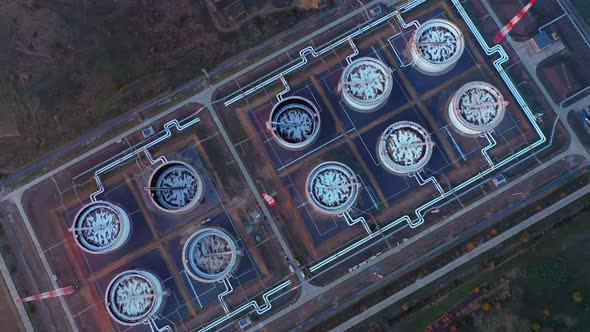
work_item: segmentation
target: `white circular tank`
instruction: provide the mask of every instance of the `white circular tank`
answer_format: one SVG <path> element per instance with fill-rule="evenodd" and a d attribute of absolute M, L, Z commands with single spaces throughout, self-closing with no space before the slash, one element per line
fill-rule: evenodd
<path fill-rule="evenodd" d="M 439 19 L 432 19 L 423 23 L 415 32 L 411 40 L 408 44 L 409 49 L 409 53 L 413 61 L 414 68 L 423 73 L 429 75 L 441 75 L 451 70 L 462 55 L 465 47 L 464 42 L 464 36 L 456 25 L 447 20 Z"/>
<path fill-rule="evenodd" d="M 396 175 L 410 175 L 423 169 L 430 159 L 433 150 L 434 144 L 425 128 L 414 122 L 408 121 L 401 121 L 390 125 L 382 134 L 377 144 L 377 153 L 380 161 L 385 169 Z"/>
<path fill-rule="evenodd" d="M 112 279 L 107 288 L 105 295 L 105 302 L 107 310 L 111 318 L 121 325 L 133 326 L 141 324 L 155 315 L 162 307 L 165 293 L 160 279 L 154 274 L 150 272 L 142 270 L 128 270 L 119 274 Z"/>
<path fill-rule="evenodd" d="M 211 283 L 219 281 L 231 275 L 235 271 L 241 257 L 241 253 L 232 237 L 223 230 L 216 228 L 205 228 L 195 232 L 188 238 L 183 247 L 182 254 L 183 264 L 186 272 L 193 278 L 198 281 L 206 283 Z"/>
<path fill-rule="evenodd" d="M 173 213 L 182 213 L 187 212 L 198 205 L 204 195 L 204 184 L 202 178 L 193 167 L 186 163 L 181 161 L 170 161 L 161 165 L 153 171 L 148 182 L 149 186 L 148 190 L 151 201 L 160 210 Z"/>
<path fill-rule="evenodd" d="M 270 114 L 267 125 L 277 143 L 286 149 L 295 150 L 300 150 L 305 148 L 312 144 L 318 136 L 320 128 L 320 116 L 317 107 L 309 100 L 305 98 L 296 96 L 283 99 L 274 106 Z"/>
<path fill-rule="evenodd" d="M 393 85 L 393 78 L 389 67 L 379 60 L 371 57 L 362 57 L 350 63 L 344 70 L 339 83 L 339 89 L 342 93 L 345 103 L 355 111 L 369 113 L 377 110 L 386 103 L 391 93 Z"/>
<path fill-rule="evenodd" d="M 507 103 L 499 90 L 491 84 L 481 81 L 473 81 L 464 85 L 455 92 L 450 101 L 448 107 L 448 113 L 449 119 L 454 128 L 460 133 L 469 136 L 473 136 L 480 135 L 486 132 L 493 131 L 497 125 L 501 122 L 505 114 Z"/>
<path fill-rule="evenodd" d="M 126 243 L 129 238 L 131 231 L 131 224 L 127 214 L 123 209 L 116 205 L 105 201 L 97 201 L 88 204 L 81 209 L 76 215 L 71 229 L 76 243 L 83 251 L 93 254 L 104 254 L 116 250 Z"/>
<path fill-rule="evenodd" d="M 358 197 L 360 185 L 357 180 L 355 173 L 346 165 L 342 163 L 334 161 L 329 161 L 320 164 L 311 170 L 306 181 L 306 193 L 308 200 L 316 211 L 330 215 L 340 215 L 350 210 L 355 203 Z"/>

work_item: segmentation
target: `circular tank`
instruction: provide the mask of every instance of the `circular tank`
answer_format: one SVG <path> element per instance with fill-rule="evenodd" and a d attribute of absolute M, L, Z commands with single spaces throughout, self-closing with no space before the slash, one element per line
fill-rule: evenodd
<path fill-rule="evenodd" d="M 93 254 L 104 254 L 115 250 L 121 247 L 129 238 L 131 230 L 131 224 L 127 214 L 123 209 L 116 205 L 105 201 L 97 201 L 84 206 L 76 215 L 71 229 L 76 243 L 83 251 Z"/>
<path fill-rule="evenodd" d="M 314 142 L 318 135 L 320 128 L 320 117 L 317 107 L 309 100 L 305 98 L 295 96 L 286 98 L 282 100 L 274 106 L 270 114 L 268 126 L 275 140 L 283 147 L 292 150 L 300 150 L 305 148 Z"/>
<path fill-rule="evenodd" d="M 161 210 L 173 213 L 181 213 L 186 212 L 198 205 L 204 195 L 203 181 L 201 177 L 193 167 L 186 163 L 179 161 L 169 161 L 155 169 L 150 177 L 148 190 L 151 199 L 155 206 Z"/>
<path fill-rule="evenodd" d="M 319 212 L 330 215 L 340 215 L 350 210 L 357 200 L 360 186 L 354 173 L 348 166 L 342 163 L 333 161 L 329 161 L 320 164 L 313 169 L 309 174 L 306 183 L 306 195 L 313 208 Z"/>
<path fill-rule="evenodd" d="M 384 63 L 377 59 L 369 57 L 363 57 L 354 61 L 347 66 L 343 72 L 340 82 L 340 86 L 345 103 L 354 110 L 360 112 L 374 112 L 386 103 L 391 93 L 393 84 L 393 78 L 390 69 Z"/>
<path fill-rule="evenodd" d="M 459 88 L 450 100 L 448 108 L 448 115 L 451 123 L 456 130 L 465 135 L 473 136 L 482 134 L 493 130 L 503 119 L 506 109 L 507 103 L 498 89 L 492 85 L 488 83 L 480 81 L 474 81 L 466 84 Z"/>
<path fill-rule="evenodd" d="M 432 75 L 441 75 L 451 70 L 462 55 L 464 51 L 464 38 L 461 32 L 457 26 L 449 21 L 441 19 L 431 19 L 422 24 L 415 32 L 408 46 L 410 55 L 414 64 L 414 68 L 425 74 Z"/>
<path fill-rule="evenodd" d="M 434 144 L 425 128 L 413 122 L 407 121 L 402 121 L 390 125 L 382 134 L 377 144 L 377 150 L 380 162 L 385 169 L 397 175 L 410 175 L 421 170 L 428 162 L 432 154 Z"/>
<path fill-rule="evenodd" d="M 224 279 L 233 273 L 239 262 L 241 253 L 237 248 L 236 244 L 232 237 L 222 230 L 217 228 L 206 228 L 197 231 L 190 236 L 185 243 L 182 252 L 182 258 L 185 270 L 191 277 L 198 281 L 206 283 L 212 283 Z"/>
<path fill-rule="evenodd" d="M 164 292 L 162 284 L 159 278 L 154 274 L 150 272 L 142 270 L 129 270 L 119 274 L 110 281 L 105 294 L 105 302 L 107 310 L 112 319 L 120 324 L 130 326 L 139 325 L 149 319 L 159 311 L 162 306 L 164 298 Z"/>

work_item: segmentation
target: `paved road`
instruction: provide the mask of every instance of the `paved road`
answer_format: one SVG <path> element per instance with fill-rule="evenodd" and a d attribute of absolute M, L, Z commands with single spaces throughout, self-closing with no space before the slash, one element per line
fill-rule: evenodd
<path fill-rule="evenodd" d="M 4 279 L 10 295 L 10 299 L 5 300 L 12 302 L 20 297 L 12 280 L 12 277 L 2 256 L 0 254 L 0 272 L 3 279 Z M 15 303 L 14 305 L 26 331 L 34 331 L 32 324 L 24 308 L 23 304 L 19 303 Z M 7 305 L 12 305 L 12 303 L 7 303 Z"/>
<path fill-rule="evenodd" d="M 269 55 L 251 65 L 244 68 L 230 76 L 148 119 L 142 123 L 122 133 L 100 145 L 80 155 L 44 174 L 24 185 L 11 191 L 0 198 L 0 202 L 11 201 L 17 204 L 37 252 L 43 263 L 43 268 L 49 277 L 53 274 L 34 231 L 21 205 L 23 192 L 47 179 L 95 154 L 109 146 L 116 144 L 122 139 L 148 126 L 152 123 L 167 116 L 188 104 L 194 103 L 211 106 L 213 93 L 216 89 L 261 66 L 293 48 L 337 26 L 363 11 L 360 7 L 308 35 Z M 17 299 L 18 293 L 10 275 L 2 273 L 12 295 Z M 289 259 L 293 261 L 292 255 L 282 236 L 276 229 L 276 224 L 273 228 L 285 252 L 290 255 Z M 25 310 L 19 310 L 22 320 L 26 326 L 32 326 Z M 172 96 L 168 95 L 147 104 L 143 107 L 150 107 Z M 231 150 L 236 152 L 227 134 L 224 138 Z M 7 271 L 7 267 L 3 260 L 0 260 L 0 271 Z M 77 327 L 71 318 L 67 317 L 73 331 L 77 331 Z M 108 131 L 112 129 L 113 123 L 98 130 Z M 374 0 L 366 5 L 371 6 L 378 4 L 382 0 Z M 64 311 L 70 312 L 65 302 L 60 301 Z M 221 131 L 225 131 L 217 117 L 217 124 Z M 303 290 L 313 292 L 314 288 L 310 285 Z M 193 88 L 188 83 L 183 89 Z M 258 199 L 257 190 L 252 190 Z M 185 90 L 175 91 L 174 95 Z M 241 160 L 236 157 L 236 161 Z M 267 209 L 265 214 L 269 213 Z"/>
<path fill-rule="evenodd" d="M 585 22 L 581 19 L 576 10 L 574 5 L 572 4 L 570 0 L 556 0 L 557 2 L 562 8 L 572 22 L 574 26 L 578 32 L 584 40 L 587 46 L 590 48 L 590 32 L 588 31 L 588 27 Z"/>
<path fill-rule="evenodd" d="M 433 282 L 457 268 L 498 245 L 522 231 L 542 220 L 548 216 L 571 203 L 590 192 L 590 185 L 587 185 L 540 212 L 481 245 L 472 251 L 460 257 L 448 264 L 414 283 L 375 305 L 371 306 L 370 308 L 335 328 L 333 331 L 345 331 L 351 328 L 395 303 L 401 300 L 410 294 Z"/>
<path fill-rule="evenodd" d="M 217 115 L 211 106 L 213 92 L 218 88 L 230 82 L 248 72 L 257 68 L 294 47 L 307 41 L 342 23 L 365 10 L 363 8 L 359 8 L 343 16 L 309 35 L 275 52 L 251 65 L 246 67 L 225 79 L 196 94 L 176 105 L 148 119 L 142 124 L 136 126 L 93 149 L 52 170 L 1 198 L 0 202 L 8 199 L 20 205 L 22 194 L 25 190 L 43 181 L 81 161 L 107 147 L 114 144 L 121 139 L 146 127 L 151 123 L 160 119 L 170 114 L 189 103 L 196 103 L 204 105 L 208 105 L 208 109 L 211 113 L 225 140 L 246 178 L 249 185 L 268 219 L 272 220 L 270 213 L 262 202 L 258 192 L 252 180 L 236 152 L 232 142 L 221 124 Z M 298 301 L 292 306 L 286 309 L 291 310 L 330 290 L 332 285 L 340 283 L 380 261 L 376 260 L 371 264 L 366 265 L 364 269 L 360 269 L 339 279 L 323 288 L 307 286 L 303 288 L 311 291 L 304 291 Z M 292 253 L 275 225 L 271 223 L 278 239 L 289 259 L 293 262 Z M 27 218 L 23 216 L 33 242 L 38 243 L 36 236 Z M 270 318 L 257 325 L 258 326 L 276 319 L 289 311 L 287 310 L 274 315 Z M 39 256 L 46 262 L 42 249 L 36 245 Z M 381 0 L 374 0 L 365 5 L 369 7 L 378 4 Z M 48 275 L 52 274 L 50 266 L 43 264 Z M 391 254 L 396 252 L 391 250 Z"/>
<path fill-rule="evenodd" d="M 208 106 L 208 109 L 225 142 L 229 148 L 231 153 L 247 183 L 263 213 L 270 224 L 284 252 L 288 259 L 290 264 L 294 267 L 296 267 L 295 259 L 291 249 L 278 228 L 266 204 L 263 200 L 254 182 L 229 136 L 222 124 L 215 110 L 212 106 Z M 302 289 L 310 288 L 308 287 L 312 285 L 303 284 L 304 280 L 300 271 L 298 269 L 298 273 L 295 274 L 302 285 L 307 286 Z"/>
<path fill-rule="evenodd" d="M 470 212 L 477 209 L 481 206 L 519 185 L 524 181 L 533 176 L 569 155 L 567 151 L 554 157 L 530 171 L 527 174 L 511 181 L 509 183 L 487 195 L 483 198 L 467 206 L 443 220 L 429 227 L 397 246 L 387 251 L 375 259 L 345 275 L 324 286 L 313 294 L 308 293 L 302 294 L 296 303 L 276 313 L 248 329 L 247 332 L 255 332 L 286 315 L 291 311 L 303 306 L 315 298 L 322 296 L 351 279 L 377 265 L 391 256 L 398 253 L 414 243 Z"/>
<path fill-rule="evenodd" d="M 535 83 L 539 88 L 548 102 L 561 120 L 562 125 L 566 128 L 570 137 L 570 150 L 575 153 L 583 155 L 590 160 L 590 155 L 582 144 L 569 124 L 567 120 L 567 114 L 572 110 L 582 108 L 580 107 L 590 104 L 590 95 L 567 107 L 554 103 L 551 96 L 538 77 L 536 70 L 539 63 L 553 54 L 555 54 L 556 49 L 540 52 L 531 57 L 532 47 L 528 41 L 520 42 L 514 41 L 509 35 L 505 38 L 509 44 L 519 57 L 521 62 L 527 70 Z M 499 29 L 503 26 L 502 22 L 492 8 L 488 0 L 480 0 Z"/>
<path fill-rule="evenodd" d="M 510 45 L 518 55 L 521 61 L 560 119 L 567 131 L 571 139 L 569 149 L 565 152 L 553 158 L 552 161 L 544 163 L 533 171 L 515 181 L 510 183 L 511 187 L 521 182 L 530 176 L 547 167 L 555 161 L 564 157 L 570 153 L 574 153 L 582 155 L 588 160 L 590 160 L 590 155 L 581 143 L 573 130 L 567 121 L 567 113 L 572 110 L 577 109 L 590 104 L 590 95 L 567 107 L 563 107 L 554 103 L 551 98 L 548 92 L 539 79 L 536 73 L 536 69 L 538 64 L 549 56 L 558 52 L 562 49 L 561 45 L 553 45 L 553 49 L 547 50 L 547 52 L 539 53 L 531 55 L 531 47 L 529 42 L 517 42 L 507 35 L 507 40 Z M 378 305 L 373 307 L 343 324 L 335 329 L 337 331 L 343 331 L 355 325 L 386 307 L 425 285 L 426 277 L 422 281 L 409 286 Z M 559 202 L 549 208 L 519 224 L 503 234 L 508 238 L 512 236 L 509 232 L 517 233 L 519 228 L 522 230 L 588 192 L 590 187 L 586 186 Z M 480 252 L 474 256 L 463 261 L 453 261 L 441 269 L 428 276 L 434 279 L 426 282 L 427 284 L 480 254 Z M 503 25 L 500 20 L 490 6 L 488 0 L 481 0 L 492 18 L 500 29 Z M 497 244 L 490 242 L 488 247 L 479 247 L 478 249 L 486 251 L 490 249 Z M 503 192 L 497 191 L 486 197 L 486 200 L 494 197 Z M 419 236 L 426 235 L 428 230 L 417 235 Z M 467 212 L 465 209 L 458 213 Z M 484 200 L 476 202 L 478 203 L 483 202 Z M 460 257 L 459 260 L 466 256 Z M 499 239 L 499 243 L 503 241 Z"/>
<path fill-rule="evenodd" d="M 56 168 L 42 175 L 28 183 L 14 190 L 0 198 L 0 202 L 22 195 L 22 191 L 37 184 L 66 169 L 124 138 L 147 127 L 152 123 L 172 113 L 190 103 L 198 103 L 204 105 L 209 105 L 219 101 L 213 101 L 212 97 L 215 90 L 253 70 L 258 68 L 280 55 L 285 53 L 296 46 L 305 43 L 311 39 L 339 25 L 362 12 L 363 8 L 358 8 L 334 21 L 279 50 L 248 66 L 235 73 L 230 76 L 190 97 L 180 103 L 165 110 L 152 117 L 147 119 L 142 123 L 120 134 L 100 145 Z M 366 6 L 372 6 L 380 3 L 382 0 L 374 0 L 366 4 Z M 386 0 L 393 3 L 401 0 Z"/>

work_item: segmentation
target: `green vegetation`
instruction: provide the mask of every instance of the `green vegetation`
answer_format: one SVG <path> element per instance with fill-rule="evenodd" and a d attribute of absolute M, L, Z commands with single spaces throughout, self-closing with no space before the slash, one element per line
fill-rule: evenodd
<path fill-rule="evenodd" d="M 496 281 L 509 272 L 517 272 L 515 277 L 510 283 L 511 293 L 516 294 L 509 298 L 506 308 L 516 315 L 521 324 L 541 324 L 541 326 L 565 331 L 590 326 L 590 317 L 587 313 L 587 306 L 583 298 L 585 294 L 590 294 L 590 286 L 587 281 L 590 277 L 590 265 L 584 263 L 590 259 L 590 248 L 588 228 L 589 215 L 581 214 L 550 237 L 534 245 L 524 253 L 491 271 L 485 272 L 455 288 L 445 299 L 413 315 L 407 320 L 401 322 L 402 326 L 409 330 L 422 331 L 481 285 Z M 552 313 L 548 316 L 543 313 L 546 307 Z M 523 234 L 518 234 L 514 238 L 519 239 Z M 585 196 L 584 201 L 588 200 L 590 196 Z"/>
<path fill-rule="evenodd" d="M 220 32 L 215 28 L 204 1 L 116 1 L 84 2 L 65 0 L 58 3 L 35 1 L 0 3 L 0 41 L 4 47 L 0 48 L 0 58 L 6 60 L 0 70 L 0 146 L 3 152 L 0 158 L 0 174 L 8 174 L 17 167 L 112 118 L 149 99 L 202 75 L 201 69 L 211 70 L 223 61 L 268 39 L 277 33 L 290 27 L 318 11 L 284 10 L 252 18 L 233 31 Z M 266 8 L 274 5 L 270 0 L 251 0 Z"/>
<path fill-rule="evenodd" d="M 566 87 L 566 78 L 560 75 L 567 75 L 567 81 L 571 82 L 572 86 L 584 81 L 583 77 L 580 77 L 579 73 L 576 69 L 576 66 L 580 63 L 569 55 L 561 53 L 557 53 L 539 63 L 537 70 L 537 74 L 541 82 L 551 96 L 552 102 L 559 104 L 561 101 L 575 93 L 577 90 L 570 91 Z M 557 76 L 548 74 L 547 70 L 552 67 L 557 67 L 556 72 L 560 74 Z"/>
<path fill-rule="evenodd" d="M 590 136 L 587 131 L 584 123 L 578 116 L 576 111 L 572 111 L 568 113 L 567 118 L 568 122 L 578 138 L 585 148 L 590 150 Z"/>

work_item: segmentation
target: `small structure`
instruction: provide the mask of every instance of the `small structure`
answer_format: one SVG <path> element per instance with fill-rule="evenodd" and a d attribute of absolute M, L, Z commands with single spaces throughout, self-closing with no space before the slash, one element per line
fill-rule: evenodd
<path fill-rule="evenodd" d="M 305 98 L 295 96 L 283 99 L 274 106 L 270 114 L 269 121 L 267 125 L 277 143 L 286 149 L 295 150 L 300 150 L 305 148 L 312 144 L 318 136 L 320 128 L 320 118 L 318 110 L 312 102 Z"/>
<path fill-rule="evenodd" d="M 138 325 L 143 323 L 158 313 L 163 306 L 164 298 L 165 293 L 160 279 L 154 274 L 150 272 L 142 270 L 128 270 L 119 274 L 112 279 L 107 288 L 105 295 L 105 304 L 110 317 L 118 323 L 123 325 L 132 326 Z"/>
<path fill-rule="evenodd" d="M 353 171 L 346 165 L 342 163 L 334 161 L 329 161 L 320 164 L 313 169 L 309 174 L 306 183 L 306 195 L 313 208 L 320 213 L 331 215 L 340 215 L 350 210 L 355 203 L 358 197 L 360 185 Z"/>
<path fill-rule="evenodd" d="M 431 19 L 422 24 L 414 33 L 412 39 L 408 44 L 408 52 L 416 69 L 421 72 L 428 75 L 441 75 L 451 70 L 462 55 L 464 51 L 464 37 L 458 27 L 450 21 L 441 19 Z"/>
<path fill-rule="evenodd" d="M 93 254 L 104 254 L 116 250 L 126 243 L 129 238 L 131 231 L 131 224 L 127 214 L 123 209 L 116 205 L 105 201 L 97 201 L 86 205 L 76 214 L 71 229 L 76 243 L 83 251 Z"/>
<path fill-rule="evenodd" d="M 476 136 L 488 132 L 493 131 L 498 124 L 502 121 L 508 104 L 498 89 L 489 83 L 481 81 L 473 81 L 464 85 L 457 90 L 449 102 L 448 111 L 449 120 L 453 127 L 461 134 L 469 136 Z"/>
<path fill-rule="evenodd" d="M 177 213 L 184 213 L 197 206 L 204 195 L 204 186 L 202 178 L 193 167 L 186 163 L 181 161 L 170 161 L 163 164 L 154 170 L 148 182 L 149 186 L 147 190 L 150 194 L 150 198 L 153 204 L 159 209 L 166 212 Z"/>
<path fill-rule="evenodd" d="M 222 280 L 232 274 L 238 265 L 241 255 L 233 238 L 224 231 L 220 229 L 211 227 L 199 230 L 194 233 L 188 238 L 183 247 L 182 254 L 183 264 L 186 272 L 193 278 L 198 281 L 206 283 L 212 283 Z"/>
<path fill-rule="evenodd" d="M 429 161 L 433 151 L 434 143 L 431 139 L 426 129 L 414 122 L 406 121 L 401 121 L 390 125 L 382 134 L 377 144 L 377 153 L 380 161 L 383 167 L 390 172 L 396 175 L 411 175 L 421 170 Z"/>
<path fill-rule="evenodd" d="M 367 113 L 376 111 L 387 102 L 392 90 L 393 84 L 393 78 L 389 67 L 379 60 L 371 57 L 362 57 L 350 63 L 345 69 L 341 77 L 338 89 L 342 93 L 345 103 L 355 111 Z"/>
<path fill-rule="evenodd" d="M 242 331 L 245 331 L 247 327 L 251 325 L 252 323 L 251 319 L 248 317 L 246 317 L 239 320 L 238 323 L 239 326 Z"/>
<path fill-rule="evenodd" d="M 531 44 L 536 51 L 537 52 L 539 52 L 548 47 L 552 45 L 557 39 L 557 33 L 552 36 L 551 36 L 545 31 L 543 30 L 539 32 L 539 33 L 529 40 Z"/>

